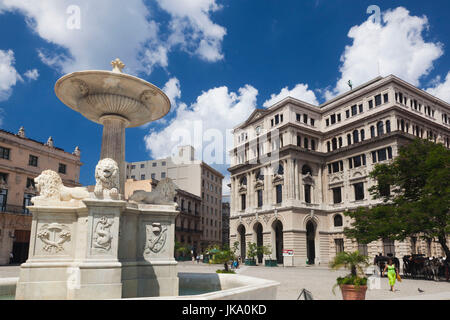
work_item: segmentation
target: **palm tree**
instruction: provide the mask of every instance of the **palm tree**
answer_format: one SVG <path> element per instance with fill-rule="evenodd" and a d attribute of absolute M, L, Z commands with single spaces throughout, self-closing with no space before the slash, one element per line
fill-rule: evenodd
<path fill-rule="evenodd" d="M 344 251 L 337 254 L 335 258 L 330 262 L 330 268 L 337 270 L 343 267 L 348 268 L 351 272 L 351 277 L 357 277 L 358 273 L 364 276 L 364 267 L 367 267 L 369 264 L 367 256 L 362 255 L 357 251 L 350 253 Z"/>

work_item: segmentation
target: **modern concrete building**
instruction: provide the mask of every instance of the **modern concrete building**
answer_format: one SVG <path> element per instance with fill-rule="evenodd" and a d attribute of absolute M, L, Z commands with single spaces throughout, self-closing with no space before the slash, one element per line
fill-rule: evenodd
<path fill-rule="evenodd" d="M 177 157 L 153 160 L 134 162 L 127 163 L 127 179 L 144 180 L 151 178 L 156 179 L 171 178 L 179 188 L 201 198 L 201 206 L 199 209 L 201 220 L 201 229 L 202 231 L 200 245 L 198 249 L 202 252 L 209 246 L 215 244 L 222 245 L 222 219 L 221 215 L 222 205 L 222 185 L 223 175 L 204 162 L 194 158 L 195 151 L 192 146 L 181 146 L 179 150 Z"/>
<path fill-rule="evenodd" d="M 31 205 L 30 199 L 37 194 L 34 185 L 34 179 L 43 171 L 49 169 L 58 172 L 66 186 L 80 186 L 79 181 L 81 163 L 80 158 L 80 153 L 78 146 L 72 154 L 54 146 L 52 137 L 48 139 L 47 143 L 42 143 L 26 137 L 24 128 L 20 128 L 19 132 L 15 134 L 0 129 L 0 265 L 9 264 L 11 252 L 13 256 L 13 263 L 20 263 L 27 260 L 32 218 L 26 206 Z"/>
<path fill-rule="evenodd" d="M 231 151 L 231 197 L 230 242 L 239 241 L 241 254 L 245 258 L 247 242 L 272 246 L 273 258 L 286 265 L 298 265 L 326 263 L 338 252 L 358 249 L 372 258 L 380 252 L 401 257 L 406 254 L 419 252 L 429 255 L 443 255 L 439 243 L 432 241 L 427 243 L 417 238 L 400 241 L 381 239 L 366 246 L 344 236 L 343 229 L 350 223 L 343 213 L 361 206 L 376 205 L 377 201 L 371 199 L 368 189 L 375 184 L 368 175 L 376 163 L 390 162 L 398 153 L 399 147 L 418 137 L 434 141 L 450 148 L 450 105 L 404 81 L 392 75 L 385 77 L 379 77 L 317 106 L 289 97 L 265 109 L 258 109 L 243 123 L 234 129 L 234 147 Z M 282 256 L 285 249 L 293 250 L 293 256 Z"/>

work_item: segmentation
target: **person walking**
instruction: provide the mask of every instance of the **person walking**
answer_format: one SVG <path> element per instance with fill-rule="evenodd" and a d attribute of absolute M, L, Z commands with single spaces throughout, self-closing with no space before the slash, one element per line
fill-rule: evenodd
<path fill-rule="evenodd" d="M 200 255 L 197 254 L 196 259 L 198 265 L 200 261 Z"/>
<path fill-rule="evenodd" d="M 391 290 L 389 290 L 393 292 L 395 291 L 394 289 L 395 281 L 396 283 L 397 274 L 399 274 L 398 270 L 392 260 L 393 259 L 389 259 L 388 262 L 385 267 L 383 272 L 387 272 L 388 279 Z"/>
<path fill-rule="evenodd" d="M 10 255 L 9 264 L 12 264 L 14 259 L 14 257 L 13 252 L 10 252 Z"/>

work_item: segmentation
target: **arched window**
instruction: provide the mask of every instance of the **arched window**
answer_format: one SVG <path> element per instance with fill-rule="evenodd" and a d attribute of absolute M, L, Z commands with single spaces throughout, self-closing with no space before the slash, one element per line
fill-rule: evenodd
<path fill-rule="evenodd" d="M 315 140 L 311 140 L 311 150 L 315 151 L 316 147 L 315 142 Z"/>
<path fill-rule="evenodd" d="M 359 141 L 359 134 L 358 130 L 354 130 L 353 133 L 353 141 L 354 143 L 358 143 Z"/>
<path fill-rule="evenodd" d="M 379 121 L 377 124 L 377 135 L 380 136 L 384 134 L 384 125 L 382 121 Z"/>
<path fill-rule="evenodd" d="M 339 214 L 338 214 L 334 216 L 334 227 L 339 227 L 343 226 L 343 219 L 341 215 Z"/>
<path fill-rule="evenodd" d="M 309 173 L 311 175 L 312 175 L 312 171 L 310 167 L 308 165 L 304 165 L 302 168 L 302 175 L 305 175 Z"/>
<path fill-rule="evenodd" d="M 336 150 L 337 148 L 337 140 L 338 139 L 334 138 L 332 140 L 332 146 L 333 150 Z"/>
<path fill-rule="evenodd" d="M 342 137 L 339 137 L 338 142 L 339 140 L 339 147 L 340 149 L 343 145 L 343 142 Z"/>
<path fill-rule="evenodd" d="M 351 136 L 349 133 L 347 136 L 347 145 L 351 145 Z"/>
<path fill-rule="evenodd" d="M 372 138 L 376 137 L 375 136 L 375 128 L 376 127 L 372 126 L 370 127 L 371 137 Z"/>
<path fill-rule="evenodd" d="M 387 120 L 386 123 L 386 132 L 389 133 L 391 132 L 391 125 L 390 120 Z"/>
<path fill-rule="evenodd" d="M 306 138 L 304 138 L 304 148 L 306 148 L 307 150 L 308 146 L 308 139 Z"/>
<path fill-rule="evenodd" d="M 364 141 L 365 139 L 365 130 L 363 129 L 361 129 L 360 133 L 361 141 Z"/>

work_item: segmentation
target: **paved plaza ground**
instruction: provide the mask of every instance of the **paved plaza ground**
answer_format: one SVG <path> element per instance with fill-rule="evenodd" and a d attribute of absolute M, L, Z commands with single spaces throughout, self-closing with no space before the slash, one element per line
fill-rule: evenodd
<path fill-rule="evenodd" d="M 243 275 L 273 280 L 280 282 L 277 295 L 277 300 L 296 300 L 303 287 L 310 291 L 315 299 L 320 300 L 341 300 L 342 298 L 339 288 L 335 290 L 336 296 L 332 292 L 332 288 L 335 281 L 338 276 L 345 275 L 346 271 L 335 271 L 331 270 L 326 267 L 282 267 L 246 266 L 242 266 L 238 269 L 238 273 Z M 450 282 L 440 281 L 440 282 L 421 280 L 405 279 L 400 283 L 395 284 L 397 291 L 393 293 L 389 291 L 389 287 L 387 278 L 381 278 L 381 289 L 368 290 L 366 296 L 366 300 L 405 299 L 450 299 Z M 179 272 L 198 273 L 213 273 L 223 266 L 217 265 L 200 264 L 189 262 L 179 262 Z M 19 273 L 19 266 L 0 266 L 0 278 L 14 277 L 18 277 Z M 423 293 L 418 293 L 418 288 L 424 291 Z"/>

